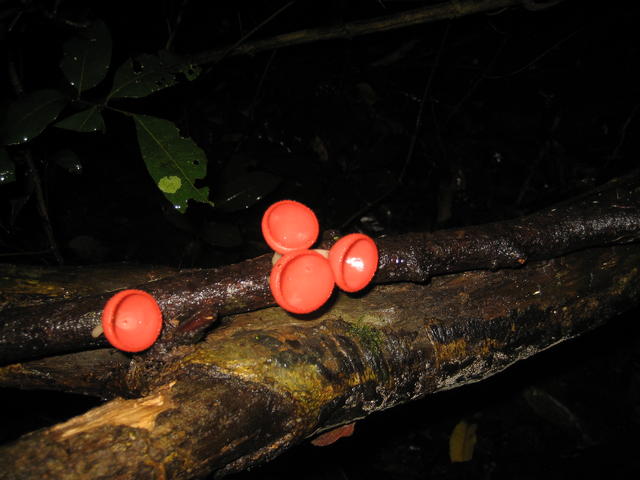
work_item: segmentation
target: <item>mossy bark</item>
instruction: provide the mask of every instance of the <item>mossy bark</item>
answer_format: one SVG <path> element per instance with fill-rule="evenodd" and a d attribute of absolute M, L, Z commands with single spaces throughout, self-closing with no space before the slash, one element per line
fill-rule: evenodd
<path fill-rule="evenodd" d="M 175 347 L 160 360 L 134 356 L 127 373 L 128 386 L 141 392 L 141 398 L 127 400 L 118 398 L 65 423 L 27 435 L 0 450 L 0 478 L 162 478 L 189 479 L 214 471 L 220 476 L 262 462 L 317 433 L 431 393 L 482 380 L 538 352 L 594 328 L 640 301 L 640 245 L 590 249 L 546 261 L 532 262 L 517 270 L 463 272 L 435 278 L 428 284 L 400 284 L 379 286 L 360 296 L 340 296 L 323 313 L 308 319 L 295 318 L 276 307 L 228 317 L 201 342 Z M 0 379 L 11 377 L 10 366 L 0 370 Z"/>

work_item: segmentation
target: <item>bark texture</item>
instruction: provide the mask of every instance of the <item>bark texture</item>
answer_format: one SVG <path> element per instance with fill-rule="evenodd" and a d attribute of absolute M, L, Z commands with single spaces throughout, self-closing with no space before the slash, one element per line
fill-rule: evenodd
<path fill-rule="evenodd" d="M 159 362 L 144 356 L 134 357 L 127 374 L 133 388 L 134 378 L 143 379 L 140 398 L 127 400 L 119 398 L 57 426 L 32 433 L 0 449 L 0 478 L 49 478 L 72 479 L 123 478 L 193 478 L 214 471 L 219 476 L 260 463 L 315 434 L 425 395 L 481 380 L 547 348 L 597 326 L 640 301 L 640 245 L 588 249 L 549 260 L 534 261 L 517 270 L 463 272 L 434 278 L 429 284 L 399 284 L 378 286 L 362 296 L 340 296 L 322 315 L 302 321 L 275 307 L 228 317 L 200 343 L 175 347 Z M 0 380 L 5 381 L 19 365 L 0 369 Z"/>
<path fill-rule="evenodd" d="M 553 257 L 586 248 L 610 244 L 622 244 L 637 241 L 640 236 L 640 172 L 627 177 L 614 180 L 587 195 L 528 216 L 508 221 L 429 233 L 416 233 L 377 239 L 380 257 L 374 283 L 428 281 L 433 275 L 476 269 L 518 268 L 532 260 Z M 189 271 L 167 276 L 165 272 L 155 272 L 157 280 L 130 286 L 147 291 L 155 297 L 163 313 L 164 324 L 161 338 L 146 356 L 161 356 L 177 345 L 198 342 L 219 316 L 265 308 L 274 304 L 268 283 L 272 255 L 264 255 L 241 263 L 216 269 Z M 92 331 L 100 322 L 101 312 L 112 291 L 66 300 L 25 307 L 6 308 L 0 312 L 0 365 L 70 352 L 108 346 L 104 336 L 92 337 Z M 28 285 L 31 291 L 39 290 L 46 292 L 61 287 L 44 278 Z M 329 247 L 339 236 L 328 235 L 324 246 Z"/>
<path fill-rule="evenodd" d="M 534 11 L 550 8 L 564 0 L 539 1 L 532 0 L 457 0 L 450 2 L 442 2 L 386 16 L 345 23 L 335 26 L 300 30 L 253 41 L 242 41 L 228 47 L 186 56 L 185 63 L 200 65 L 219 61 L 227 56 L 246 55 L 254 55 L 261 52 L 297 45 L 343 39 L 350 39 L 360 36 L 391 31 L 449 19 L 454 19 L 476 14 L 496 12 L 506 8 L 516 8 L 521 6 L 527 10 Z"/>

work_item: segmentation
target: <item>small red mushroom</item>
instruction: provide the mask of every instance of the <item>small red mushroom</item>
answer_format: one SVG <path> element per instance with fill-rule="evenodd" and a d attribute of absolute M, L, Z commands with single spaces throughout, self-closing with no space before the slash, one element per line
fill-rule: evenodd
<path fill-rule="evenodd" d="M 330 251 L 309 249 L 317 239 L 319 231 L 319 223 L 313 211 L 308 207 L 298 202 L 290 200 L 284 200 L 275 203 L 268 208 L 263 216 L 261 226 L 263 235 L 268 245 L 276 251 L 272 261 L 273 266 L 269 282 L 276 303 L 286 310 L 296 314 L 308 314 L 320 308 L 331 296 L 336 283 L 345 292 L 355 292 L 367 286 L 375 274 L 378 264 L 378 250 L 374 241 L 364 234 L 350 234 L 337 241 Z"/>
<path fill-rule="evenodd" d="M 153 296 L 143 290 L 127 289 L 116 294 L 108 300 L 102 313 L 101 322 L 102 329 L 109 343 L 116 348 L 129 352 L 139 352 L 148 348 L 155 342 L 159 335 L 163 324 L 161 310 Z M 99 335 L 99 329 L 94 329 L 93 336 Z"/>

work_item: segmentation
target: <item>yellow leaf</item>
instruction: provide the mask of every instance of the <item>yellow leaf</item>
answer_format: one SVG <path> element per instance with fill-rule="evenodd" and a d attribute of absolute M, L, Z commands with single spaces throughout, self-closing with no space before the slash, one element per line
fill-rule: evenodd
<path fill-rule="evenodd" d="M 477 423 L 470 424 L 463 420 L 461 420 L 454 428 L 450 436 L 449 443 L 449 447 L 450 459 L 452 463 L 459 462 L 466 462 L 472 460 L 475 445 L 477 440 L 476 432 L 477 428 Z"/>

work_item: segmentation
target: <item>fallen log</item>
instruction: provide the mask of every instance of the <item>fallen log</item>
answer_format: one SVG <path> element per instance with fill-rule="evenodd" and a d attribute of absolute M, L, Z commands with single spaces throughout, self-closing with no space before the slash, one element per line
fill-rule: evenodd
<path fill-rule="evenodd" d="M 374 283 L 403 282 L 425 282 L 435 275 L 478 269 L 518 268 L 530 261 L 554 257 L 585 248 L 634 242 L 640 238 L 640 173 L 636 172 L 626 177 L 616 179 L 578 198 L 524 217 L 506 221 L 430 233 L 413 233 L 376 240 L 381 255 Z M 261 309 L 275 304 L 268 285 L 272 256 L 264 255 L 244 262 L 215 269 L 188 271 L 174 275 L 158 274 L 159 280 L 129 286 L 147 291 L 155 297 L 163 313 L 164 323 L 161 339 L 145 355 L 163 355 L 176 345 L 198 342 L 219 316 Z M 99 323 L 102 309 L 112 293 L 108 292 L 60 301 L 5 309 L 0 312 L 0 365 L 41 357 L 108 346 L 104 337 L 91 335 Z M 43 290 L 50 291 L 60 287 L 44 280 L 39 285 Z M 328 234 L 323 246 L 330 247 L 338 236 Z"/>
<path fill-rule="evenodd" d="M 117 398 L 67 422 L 32 433 L 0 449 L 0 478 L 162 478 L 191 479 L 214 471 L 218 477 L 265 461 L 318 433 L 411 400 L 487 378 L 517 362 L 604 323 L 640 301 L 640 244 L 587 249 L 548 260 L 533 261 L 518 269 L 462 272 L 433 278 L 429 285 L 404 283 L 380 286 L 361 296 L 341 296 L 319 317 L 302 321 L 275 307 L 227 317 L 200 343 L 173 347 L 160 362 L 141 355 L 133 358 L 126 375 L 148 379 L 138 385 L 143 396 L 133 399 Z M 28 378 L 28 364 L 0 368 L 0 382 Z M 100 349 L 87 354 L 104 355 Z"/>

